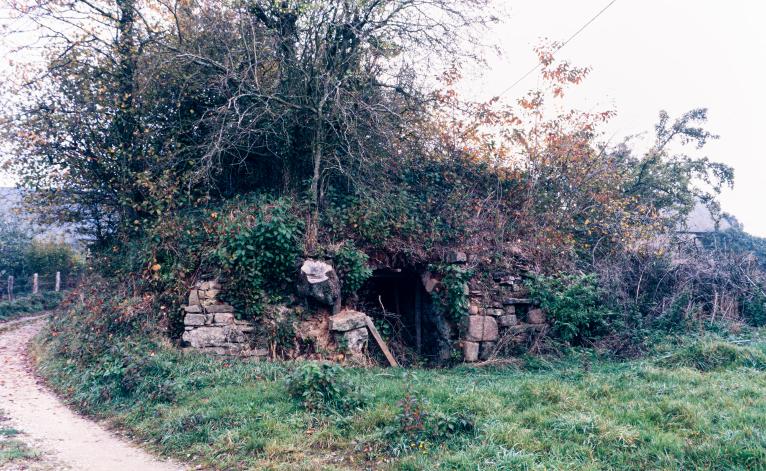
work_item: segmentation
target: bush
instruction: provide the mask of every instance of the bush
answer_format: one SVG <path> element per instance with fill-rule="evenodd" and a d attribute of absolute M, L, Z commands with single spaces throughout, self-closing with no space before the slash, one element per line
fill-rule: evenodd
<path fill-rule="evenodd" d="M 552 334 L 567 342 L 580 341 L 604 334 L 612 313 L 604 304 L 605 295 L 598 285 L 596 277 L 592 275 L 565 275 L 557 277 L 549 277 L 541 275 L 532 279 L 528 284 L 532 298 L 539 302 L 542 309 L 546 311 L 552 321 Z"/>
<path fill-rule="evenodd" d="M 354 294 L 372 275 L 372 269 L 367 265 L 368 257 L 365 253 L 353 246 L 353 243 L 345 242 L 337 252 L 334 258 L 335 264 L 335 268 L 339 276 L 341 283 L 342 295 L 347 296 Z"/>
<path fill-rule="evenodd" d="M 661 366 L 668 367 L 687 367 L 696 369 L 703 372 L 744 367 L 755 368 L 761 370 L 766 370 L 766 354 L 762 351 L 752 347 L 741 346 L 721 341 L 699 341 L 679 349 L 668 356 L 658 361 Z"/>
<path fill-rule="evenodd" d="M 300 400 L 305 408 L 311 411 L 328 412 L 346 412 L 360 405 L 360 396 L 358 391 L 353 385 L 342 368 L 336 364 L 328 363 L 306 362 L 296 367 L 289 375 L 286 380 L 287 389 L 293 398 Z"/>
<path fill-rule="evenodd" d="M 468 288 L 467 284 L 473 275 L 473 272 L 456 265 L 445 264 L 432 266 L 431 269 L 442 275 L 441 284 L 441 289 L 434 293 L 434 300 L 447 314 L 451 318 L 457 322 L 467 314 L 469 306 Z"/>
<path fill-rule="evenodd" d="M 229 278 L 225 295 L 230 297 L 230 301 L 242 311 L 247 319 L 261 314 L 263 301 L 266 297 L 266 288 L 275 291 L 282 285 L 291 281 L 297 258 L 302 253 L 302 222 L 289 212 L 289 207 L 285 201 L 278 201 L 275 205 L 257 215 L 255 223 L 251 225 L 244 221 L 235 221 L 224 232 L 218 252 L 219 259 Z"/>
<path fill-rule="evenodd" d="M 58 306 L 61 302 L 63 298 L 63 293 L 51 291 L 16 299 L 12 301 L 4 301 L 0 302 L 0 321 L 7 320 L 24 314 L 33 313 L 49 310 Z"/>

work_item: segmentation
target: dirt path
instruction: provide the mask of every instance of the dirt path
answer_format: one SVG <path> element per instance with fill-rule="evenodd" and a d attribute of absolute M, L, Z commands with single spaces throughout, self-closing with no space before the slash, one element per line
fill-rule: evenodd
<path fill-rule="evenodd" d="M 97 424 L 81 417 L 71 411 L 40 383 L 35 378 L 30 370 L 26 350 L 30 340 L 37 334 L 45 323 L 45 319 L 37 319 L 27 323 L 18 323 L 13 327 L 0 332 L 0 406 L 8 416 L 12 425 L 21 430 L 31 439 L 30 445 L 76 471 L 178 471 L 184 469 L 177 465 L 160 461 L 133 445 L 126 442 Z"/>

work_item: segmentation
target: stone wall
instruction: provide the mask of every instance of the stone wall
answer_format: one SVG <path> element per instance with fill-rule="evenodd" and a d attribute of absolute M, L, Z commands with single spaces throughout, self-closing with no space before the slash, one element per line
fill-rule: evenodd
<path fill-rule="evenodd" d="M 253 356 L 268 357 L 268 349 L 253 349 L 250 336 L 254 329 L 252 323 L 236 319 L 234 307 L 217 299 L 221 287 L 217 280 L 199 282 L 190 290 L 188 305 L 183 307 L 185 312 L 184 319 L 185 330 L 182 337 L 184 345 L 201 351 L 224 355 Z"/>

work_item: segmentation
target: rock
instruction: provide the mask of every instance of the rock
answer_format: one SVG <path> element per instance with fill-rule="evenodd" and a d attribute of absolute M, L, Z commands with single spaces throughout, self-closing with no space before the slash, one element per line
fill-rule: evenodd
<path fill-rule="evenodd" d="M 436 287 L 439 283 L 438 279 L 434 278 L 431 272 L 426 272 L 421 275 L 421 280 L 425 291 L 429 294 L 433 292 Z"/>
<path fill-rule="evenodd" d="M 217 297 L 220 292 L 220 290 L 216 289 L 209 289 L 202 292 L 199 294 L 204 295 L 205 298 L 209 299 L 213 299 Z"/>
<path fill-rule="evenodd" d="M 367 328 L 364 328 L 359 328 L 347 331 L 343 335 L 348 351 L 354 354 L 363 354 L 368 341 L 369 336 Z"/>
<path fill-rule="evenodd" d="M 509 297 L 511 298 L 506 298 L 503 300 L 503 304 L 506 305 L 527 305 L 532 304 L 532 303 L 531 299 L 525 298 L 521 298 Z"/>
<path fill-rule="evenodd" d="M 205 306 L 205 311 L 208 313 L 231 313 L 235 312 L 234 307 L 230 305 L 222 303 L 216 303 L 218 304 L 213 304 Z"/>
<path fill-rule="evenodd" d="M 453 264 L 462 263 L 467 263 L 467 256 L 465 252 L 460 251 L 456 251 L 452 250 L 454 251 L 450 251 L 446 254 L 445 261 L 447 263 Z"/>
<path fill-rule="evenodd" d="M 190 344 L 190 346 L 194 348 L 217 347 L 221 346 L 227 342 L 227 334 L 222 327 L 200 327 L 191 331 L 185 331 L 181 339 Z"/>
<path fill-rule="evenodd" d="M 190 291 L 188 303 L 190 306 L 195 305 L 199 305 L 200 303 L 200 299 L 198 293 L 198 289 L 194 288 Z"/>
<path fill-rule="evenodd" d="M 518 322 L 516 315 L 510 314 L 506 314 L 508 315 L 504 315 L 497 318 L 498 324 L 501 327 L 510 327 L 516 325 Z"/>
<path fill-rule="evenodd" d="M 220 290 L 221 286 L 219 280 L 217 279 L 212 279 L 214 280 L 210 280 L 199 283 L 198 289 L 203 290 Z"/>
<path fill-rule="evenodd" d="M 491 356 L 494 351 L 496 346 L 496 342 L 483 342 L 480 344 L 479 357 L 482 361 L 488 360 Z"/>
<path fill-rule="evenodd" d="M 187 314 L 184 319 L 184 324 L 187 326 L 201 326 L 205 325 L 206 321 L 206 316 L 203 314 Z"/>
<path fill-rule="evenodd" d="M 505 312 L 502 308 L 498 308 L 492 307 L 494 308 L 488 308 L 484 310 L 485 314 L 488 315 L 492 316 L 497 317 L 501 316 L 505 314 Z"/>
<path fill-rule="evenodd" d="M 200 305 L 189 305 L 187 306 L 183 306 L 184 311 L 187 313 L 202 313 L 202 309 Z"/>
<path fill-rule="evenodd" d="M 311 298 L 324 305 L 333 307 L 333 312 L 337 312 L 340 308 L 340 283 L 337 275 L 334 269 L 330 264 L 320 261 L 308 259 L 302 264 L 300 272 L 300 282 L 298 288 L 299 292 L 303 295 Z"/>
<path fill-rule="evenodd" d="M 478 315 L 480 310 L 479 306 L 478 306 L 474 304 L 470 304 L 469 307 L 468 311 L 469 315 Z"/>
<path fill-rule="evenodd" d="M 235 324 L 235 318 L 233 313 L 214 313 L 214 322 L 217 324 Z"/>
<path fill-rule="evenodd" d="M 464 341 L 463 344 L 463 356 L 465 362 L 476 362 L 479 357 L 479 351 L 480 345 L 478 342 Z"/>
<path fill-rule="evenodd" d="M 366 327 L 366 323 L 367 315 L 361 312 L 350 310 L 345 310 L 335 315 L 334 315 L 329 318 L 329 329 L 332 331 L 337 331 L 344 332 Z"/>
<path fill-rule="evenodd" d="M 516 309 L 514 305 L 507 305 L 502 309 L 504 309 L 504 313 L 507 315 L 515 314 L 516 313 Z"/>
<path fill-rule="evenodd" d="M 468 316 L 468 324 L 466 340 L 473 341 L 495 341 L 498 337 L 498 326 L 496 320 L 490 316 Z"/>
<path fill-rule="evenodd" d="M 531 324 L 544 324 L 546 321 L 546 317 L 545 312 L 541 309 L 538 308 L 534 309 L 530 309 L 527 315 L 527 322 Z"/>

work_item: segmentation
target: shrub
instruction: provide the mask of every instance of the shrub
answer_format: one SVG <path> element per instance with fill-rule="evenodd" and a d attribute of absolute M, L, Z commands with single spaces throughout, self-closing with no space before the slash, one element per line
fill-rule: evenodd
<path fill-rule="evenodd" d="M 742 314 L 745 321 L 751 325 L 758 327 L 766 326 L 766 295 L 759 293 L 749 298 L 744 299 L 742 303 Z"/>
<path fill-rule="evenodd" d="M 595 337 L 604 333 L 612 313 L 604 303 L 605 295 L 598 285 L 596 277 L 592 275 L 565 275 L 557 277 L 549 277 L 541 275 L 532 279 L 528 284 L 532 298 L 539 302 L 542 309 L 546 311 L 552 320 L 552 334 L 567 342 L 582 340 Z"/>
<path fill-rule="evenodd" d="M 38 312 L 52 309 L 59 305 L 64 295 L 60 292 L 50 291 L 15 299 L 12 301 L 4 301 L 0 302 L 0 321 L 6 320 L 15 317 L 25 314 Z"/>
<path fill-rule="evenodd" d="M 341 283 L 342 293 L 345 297 L 353 294 L 372 276 L 372 269 L 367 265 L 368 259 L 368 255 L 355 247 L 351 243 L 345 242 L 337 252 L 334 258 L 335 264 L 335 268 L 339 276 Z"/>
<path fill-rule="evenodd" d="M 354 386 L 343 369 L 338 365 L 331 363 L 305 362 L 296 367 L 288 376 L 286 380 L 287 389 L 292 397 L 301 401 L 304 407 L 310 411 L 329 412 L 346 412 L 361 404 L 359 392 Z"/>
<path fill-rule="evenodd" d="M 230 278 L 225 295 L 230 296 L 232 302 L 243 311 L 246 317 L 252 317 L 261 314 L 266 288 L 276 288 L 289 281 L 294 270 L 297 257 L 301 254 L 302 226 L 301 221 L 291 214 L 286 202 L 280 200 L 268 210 L 259 213 L 254 224 L 250 226 L 247 222 L 235 221 L 224 233 L 218 253 L 219 259 Z"/>

